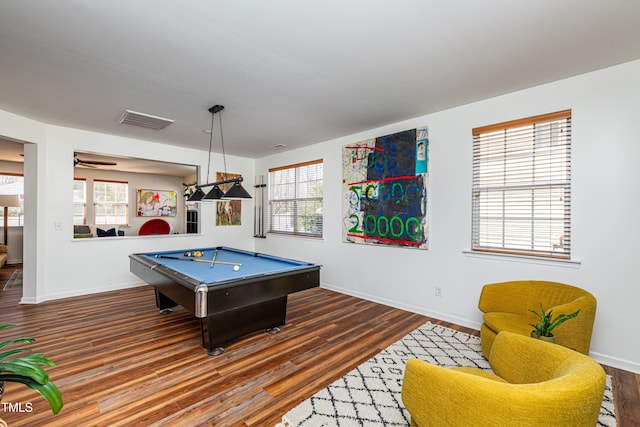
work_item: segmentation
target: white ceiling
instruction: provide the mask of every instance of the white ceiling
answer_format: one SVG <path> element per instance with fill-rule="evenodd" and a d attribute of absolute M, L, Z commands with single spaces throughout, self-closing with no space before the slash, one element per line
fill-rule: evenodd
<path fill-rule="evenodd" d="M 217 103 L 226 107 L 222 113 L 226 153 L 255 158 L 275 153 L 272 147 L 281 143 L 292 149 L 640 58 L 640 0 L 548 0 L 526 1 L 500 0 L 348 0 L 120 0 L 98 1 L 76 0 L 0 0 L 0 109 L 53 124 L 207 150 L 210 138 L 202 131 L 209 128 L 211 116 L 207 109 Z M 168 128 L 158 131 L 116 123 L 125 108 L 175 120 Z M 213 150 L 221 151 L 217 140 Z"/>

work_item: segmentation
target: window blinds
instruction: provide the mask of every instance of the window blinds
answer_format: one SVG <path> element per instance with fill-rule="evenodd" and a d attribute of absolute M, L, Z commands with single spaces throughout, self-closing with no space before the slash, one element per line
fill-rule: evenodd
<path fill-rule="evenodd" d="M 472 212 L 472 250 L 563 258 L 570 258 L 571 236 L 571 109 L 559 112 L 473 129 L 473 189 Z"/>
<path fill-rule="evenodd" d="M 323 160 L 315 160 L 308 162 L 276 168 L 269 170 L 269 232 L 302 235 L 321 238 L 323 234 Z"/>

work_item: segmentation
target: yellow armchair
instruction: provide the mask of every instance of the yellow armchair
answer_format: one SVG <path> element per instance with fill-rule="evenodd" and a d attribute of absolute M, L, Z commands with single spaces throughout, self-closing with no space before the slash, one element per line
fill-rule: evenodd
<path fill-rule="evenodd" d="M 589 351 L 597 304 L 595 297 L 587 291 L 574 286 L 556 282 L 542 281 L 512 281 L 485 285 L 482 290 L 478 305 L 479 309 L 484 312 L 483 323 L 480 328 L 482 352 L 488 359 L 494 340 L 500 331 L 508 331 L 528 336 L 533 328 L 531 324 L 537 323 L 536 317 L 527 310 L 531 309 L 539 311 L 541 303 L 546 311 L 553 310 L 554 316 L 562 313 L 569 314 L 579 309 L 580 313 L 577 317 L 566 322 L 553 331 L 557 344 L 567 347 L 588 355 Z"/>
<path fill-rule="evenodd" d="M 402 388 L 402 399 L 411 416 L 412 427 L 445 426 L 592 426 L 597 424 L 605 387 L 605 372 L 599 364 L 589 357 L 566 348 L 510 332 L 500 332 L 496 338 L 491 351 L 489 361 L 494 373 L 474 368 L 447 368 L 410 358 L 406 366 Z"/>

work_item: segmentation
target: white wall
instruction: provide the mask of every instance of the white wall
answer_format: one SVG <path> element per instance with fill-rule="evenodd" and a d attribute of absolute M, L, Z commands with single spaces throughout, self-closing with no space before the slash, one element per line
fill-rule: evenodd
<path fill-rule="evenodd" d="M 23 303 L 36 303 L 47 300 L 135 286 L 143 283 L 129 271 L 128 253 L 224 245 L 253 250 L 253 200 L 243 202 L 242 226 L 215 227 L 215 203 L 203 203 L 200 209 L 200 233 L 163 236 L 144 236 L 91 239 L 73 239 L 72 208 L 72 188 L 74 173 L 72 160 L 74 150 L 79 150 L 200 166 L 201 183 L 205 181 L 207 155 L 201 151 L 44 124 L 0 110 L 0 137 L 34 143 L 25 145 L 25 202 Z M 241 173 L 248 183 L 253 182 L 254 160 L 227 155 L 228 172 Z M 211 171 L 223 170 L 221 155 L 213 154 Z"/>
<path fill-rule="evenodd" d="M 587 289 L 595 295 L 599 303 L 591 350 L 593 356 L 603 363 L 640 373 L 640 341 L 636 337 L 640 323 L 635 315 L 640 303 L 640 260 L 636 244 L 640 234 L 640 199 L 637 184 L 640 180 L 640 80 L 640 60 L 626 64 L 448 110 L 260 159 L 256 163 L 256 175 L 268 175 L 268 168 L 324 157 L 325 177 L 324 212 L 324 240 L 318 240 L 272 235 L 256 241 L 256 251 L 297 258 L 322 264 L 322 280 L 325 287 L 478 329 L 482 319 L 477 304 L 481 288 L 486 283 L 519 279 L 535 279 L 565 282 Z M 470 245 L 472 128 L 565 109 L 573 109 L 572 232 L 572 254 L 577 263 L 539 262 L 491 256 L 478 257 L 465 254 Z M 424 125 L 430 127 L 430 251 L 355 245 L 342 242 L 341 169 L 341 151 L 343 145 Z M 434 295 L 434 286 L 442 287 L 442 298 Z"/>

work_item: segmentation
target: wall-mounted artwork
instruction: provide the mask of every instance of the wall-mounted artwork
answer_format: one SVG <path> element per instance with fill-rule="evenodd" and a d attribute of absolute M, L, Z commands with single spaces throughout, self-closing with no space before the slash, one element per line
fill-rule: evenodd
<path fill-rule="evenodd" d="M 235 225 L 241 225 L 241 207 L 242 205 L 240 200 L 223 200 L 217 202 L 217 206 L 216 225 L 222 226 Z M 237 174 L 218 172 L 216 174 L 216 181 L 222 181 L 241 177 L 241 174 Z M 234 183 L 220 185 L 220 189 L 224 192 L 228 191 Z"/>
<path fill-rule="evenodd" d="M 343 180 L 343 241 L 348 243 L 403 247 L 425 249 L 429 249 L 428 192 L 429 171 L 428 166 L 429 140 L 428 127 L 423 127 L 367 140 L 344 146 L 342 156 Z"/>
<path fill-rule="evenodd" d="M 167 216 L 172 217 L 176 216 L 177 200 L 177 194 L 175 191 L 165 190 L 155 190 L 139 189 L 137 192 L 137 216 L 142 217 L 154 217 Z"/>

